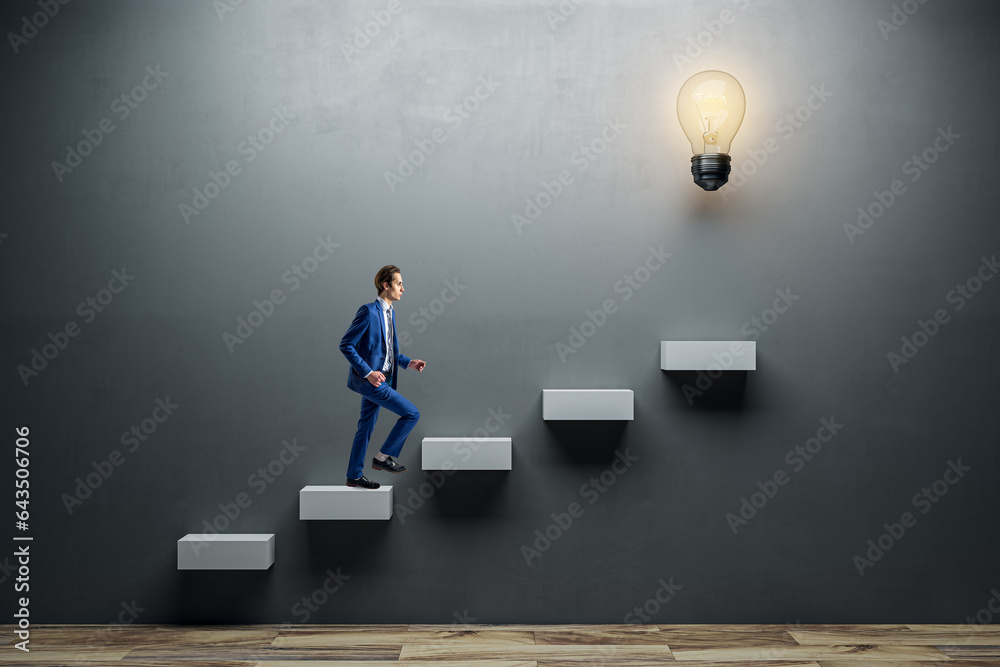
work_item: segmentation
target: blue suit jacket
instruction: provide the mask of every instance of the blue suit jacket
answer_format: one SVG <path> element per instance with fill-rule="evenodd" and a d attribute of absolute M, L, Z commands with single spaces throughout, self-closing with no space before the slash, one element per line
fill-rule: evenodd
<path fill-rule="evenodd" d="M 380 303 L 376 300 L 360 307 L 352 323 L 339 344 L 340 349 L 350 364 L 347 387 L 359 393 L 362 386 L 369 383 L 365 377 L 373 370 L 381 371 L 386 355 L 383 311 Z M 393 312 L 393 346 L 396 358 L 392 362 L 392 376 L 390 385 L 394 390 L 397 385 L 397 366 L 408 367 L 411 359 L 400 352 L 395 330 L 394 310 Z"/>

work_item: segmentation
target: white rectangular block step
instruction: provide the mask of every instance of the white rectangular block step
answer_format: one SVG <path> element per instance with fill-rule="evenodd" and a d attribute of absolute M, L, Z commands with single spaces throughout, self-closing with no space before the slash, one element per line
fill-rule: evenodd
<path fill-rule="evenodd" d="M 512 470 L 512 440 L 508 437 L 491 438 L 487 437 L 425 437 L 422 441 L 422 470 Z"/>
<path fill-rule="evenodd" d="M 691 371 L 702 370 L 745 371 L 756 370 L 756 341 L 661 341 L 661 370 Z"/>
<path fill-rule="evenodd" d="M 393 509 L 393 501 L 392 486 L 382 486 L 376 489 L 341 486 L 305 486 L 300 491 L 300 520 L 387 520 L 391 518 Z"/>
<path fill-rule="evenodd" d="M 275 561 L 275 534 L 188 534 L 177 541 L 177 570 L 267 570 Z"/>
<path fill-rule="evenodd" d="M 542 406 L 544 420 L 634 420 L 634 396 L 632 390 L 624 389 L 543 389 Z"/>

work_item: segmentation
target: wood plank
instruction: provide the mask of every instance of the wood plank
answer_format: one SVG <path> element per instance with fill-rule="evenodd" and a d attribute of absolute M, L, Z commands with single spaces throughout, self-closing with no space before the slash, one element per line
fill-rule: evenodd
<path fill-rule="evenodd" d="M 529 625 L 525 624 L 463 624 L 458 627 L 464 630 L 480 630 L 526 632 L 594 631 L 658 632 L 660 628 L 656 625 L 590 624 Z M 436 625 L 414 624 L 409 626 L 410 631 L 421 631 L 453 629 L 457 626 L 449 625 Z"/>
<path fill-rule="evenodd" d="M 319 631 L 331 633 L 356 633 L 373 631 L 382 632 L 406 632 L 412 627 L 405 624 L 380 625 L 376 624 L 318 624 L 296 625 L 287 624 L 274 626 L 279 635 L 288 635 L 298 633 L 313 633 Z M 427 626 L 440 630 L 453 629 L 453 625 Z"/>
<path fill-rule="evenodd" d="M 960 645 L 992 645 L 1000 644 L 1000 635 L 986 634 L 960 634 L 961 628 L 954 628 L 951 634 L 933 633 L 911 630 L 903 632 L 895 631 L 890 632 L 858 630 L 850 633 L 821 631 L 790 631 L 791 636 L 801 645 L 864 644 L 893 645 L 933 645 L 949 644 Z"/>
<path fill-rule="evenodd" d="M 169 660 L 130 661 L 124 662 L 117 660 L 76 662 L 72 660 L 58 660 L 47 658 L 41 661 L 24 663 L 29 664 L 33 667 L 65 667 L 69 665 L 83 667 L 185 667 L 185 663 Z M 258 661 L 207 661 L 199 660 L 197 663 L 198 667 L 256 667 Z M 5 659 L 0 659 L 0 664 L 11 664 L 18 665 L 23 663 L 19 659 Z M 304 665 L 300 662 L 297 667 L 313 667 L 310 665 Z M 397 662 L 385 663 L 399 666 Z"/>
<path fill-rule="evenodd" d="M 939 661 L 878 661 L 877 667 L 996 667 L 1000 665 L 997 661 L 957 660 L 943 660 Z M 859 660 L 836 660 L 832 661 L 819 661 L 820 667 L 857 667 L 864 663 Z M 703 667 L 703 663 L 697 663 L 699 667 Z"/>
<path fill-rule="evenodd" d="M 709 661 L 713 660 L 722 662 L 742 660 L 746 661 L 759 660 L 805 660 L 810 661 L 833 660 L 849 658 L 857 660 L 859 664 L 876 661 L 895 660 L 923 661 L 930 660 L 948 660 L 947 656 L 933 646 L 836 645 L 822 646 L 796 646 L 779 647 L 713 648 L 697 650 L 687 650 L 671 649 L 676 661 Z"/>
<path fill-rule="evenodd" d="M 441 663 L 437 661 L 409 661 L 402 663 L 395 661 L 327 661 L 319 660 L 306 663 L 299 661 L 261 661 L 256 663 L 256 667 L 400 667 L 401 663 L 408 667 L 440 667 Z M 535 661 L 488 660 L 463 661 L 462 667 L 538 667 Z M 177 663 L 173 663 L 167 667 L 180 667 Z M 120 663 L 117 667 L 124 667 Z"/>
<path fill-rule="evenodd" d="M 899 624 L 810 624 L 788 623 L 786 624 L 756 624 L 750 625 L 742 624 L 663 624 L 657 625 L 661 631 L 694 631 L 698 633 L 714 633 L 760 631 L 785 632 L 811 630 L 848 633 L 857 631 L 876 630 L 887 632 L 894 631 L 905 632 L 910 630 L 910 626 Z M 942 626 L 955 628 L 960 626 Z"/>
<path fill-rule="evenodd" d="M 290 634 L 281 634 L 273 641 L 273 647 L 323 647 L 385 644 L 399 646 L 411 644 L 442 643 L 511 644 L 535 644 L 534 633 L 523 631 L 509 631 L 497 632 L 489 630 L 478 631 L 474 630 L 466 631 L 438 630 L 434 631 L 384 632 L 371 631 L 361 632 L 337 632 L 317 631 L 312 633 L 298 632 Z"/>
<path fill-rule="evenodd" d="M 125 657 L 130 661 L 146 659 L 177 660 L 275 661 L 306 660 L 312 661 L 325 659 L 342 661 L 347 660 L 365 661 L 376 660 L 390 661 L 398 659 L 401 645 L 397 645 L 349 646 L 334 646 L 322 648 L 303 648 L 271 646 L 245 647 L 220 645 L 184 646 L 186 645 L 140 647 L 128 652 Z"/>
<path fill-rule="evenodd" d="M 659 659 L 632 659 L 625 661 L 620 661 L 616 658 L 612 659 L 602 658 L 590 658 L 570 660 L 552 660 L 542 659 L 536 663 L 538 667 L 585 667 L 595 665 L 616 667 L 618 665 L 623 665 L 627 667 L 661 667 L 665 665 L 675 666 L 679 664 L 670 657 Z M 448 665 L 448 661 L 439 661 L 437 665 Z M 410 662 L 401 662 L 397 665 L 409 666 Z M 812 667 L 814 667 L 816 663 L 807 663 Z M 794 663 L 797 667 L 800 663 Z M 463 661 L 461 665 L 467 664 Z M 700 667 L 703 663 L 698 663 Z M 790 663 L 782 663 L 787 665 Z"/>
<path fill-rule="evenodd" d="M 143 630 L 126 629 L 107 631 L 106 626 L 93 626 L 66 628 L 41 627 L 31 626 L 29 647 L 42 646 L 73 646 L 95 648 L 105 647 L 110 648 L 121 646 L 133 646 L 149 633 Z M 9 646 L 19 642 L 18 638 L 14 637 L 4 641 L 4 645 Z"/>
<path fill-rule="evenodd" d="M 965 634 L 981 634 L 992 635 L 1000 637 L 1000 625 L 961 624 L 957 625 L 923 624 L 906 625 L 910 630 L 919 632 L 949 635 L 954 633 Z"/>
<path fill-rule="evenodd" d="M 706 662 L 688 663 L 700 667 L 820 667 L 820 663 L 812 661 L 738 661 L 728 662 Z M 682 664 L 672 660 L 660 660 L 658 661 L 633 661 L 626 663 L 629 667 L 654 667 L 666 664 L 676 666 Z M 539 660 L 536 667 L 579 667 L 588 663 L 560 661 Z M 897 664 L 895 663 L 879 663 L 879 667 Z M 852 663 L 855 667 L 862 663 Z M 952 666 L 958 663 L 947 663 Z M 408 666 L 410 663 L 400 663 Z M 608 663 L 595 663 L 599 664 L 610 664 Z M 992 667 L 998 667 L 994 663 Z M 929 663 L 920 663 L 924 665 Z"/>
<path fill-rule="evenodd" d="M 534 633 L 535 644 L 556 645 L 592 645 L 596 644 L 611 645 L 659 645 L 666 646 L 668 639 L 666 634 L 661 632 L 635 631 L 630 630 L 626 627 L 621 629 L 583 630 L 558 630 L 554 631 L 538 629 Z"/>
<path fill-rule="evenodd" d="M 672 662 L 671 653 L 668 646 L 577 645 L 522 645 L 514 644 L 502 646 L 496 645 L 419 644 L 415 645 L 404 645 L 399 657 L 400 663 L 415 660 L 465 661 L 479 659 L 518 659 L 542 661 L 560 661 L 578 664 L 598 661 L 613 664 L 631 664 L 643 661 L 650 662 Z"/>
<path fill-rule="evenodd" d="M 107 647 L 129 646 L 133 648 L 149 645 L 153 646 L 181 642 L 192 644 L 269 646 L 277 635 L 277 630 L 262 629 L 258 626 L 169 626 L 149 625 L 145 626 L 69 625 L 62 626 L 40 625 L 31 627 L 31 646 L 40 645 L 50 646 Z"/>
<path fill-rule="evenodd" d="M 269 646 L 278 635 L 277 629 L 254 626 L 184 626 L 166 625 L 157 627 L 140 638 L 136 646 L 158 646 L 184 644 L 193 646 L 238 647 Z"/>
<path fill-rule="evenodd" d="M 70 660 L 55 660 L 47 658 L 45 660 L 35 662 L 29 661 L 23 664 L 29 664 L 33 667 L 63 667 L 70 665 L 84 667 L 184 667 L 184 662 L 155 660 L 149 661 L 134 661 L 122 662 L 118 660 L 77 662 Z M 259 663 L 255 661 L 205 661 L 199 660 L 197 663 L 198 667 L 256 667 Z M 3 658 L 0 663 L 13 664 L 17 665 L 23 663 L 19 660 Z M 312 665 L 305 665 L 296 662 L 297 667 L 312 667 Z M 383 663 L 399 666 L 397 662 Z M 335 663 L 339 666 L 343 663 Z"/>
<path fill-rule="evenodd" d="M 949 657 L 956 659 L 987 659 L 1000 660 L 1000 645 L 995 644 L 991 645 L 939 645 L 936 647 Z"/>
<path fill-rule="evenodd" d="M 6 649 L 4 655 L 4 663 L 9 658 L 12 664 L 88 664 L 92 662 L 115 661 L 123 659 L 130 651 L 127 647 L 112 649 L 93 649 L 86 647 L 70 647 L 36 648 L 33 641 L 29 644 L 30 652 L 24 652 L 17 649 Z"/>
<path fill-rule="evenodd" d="M 666 640 L 672 651 L 686 651 L 716 648 L 759 648 L 793 646 L 799 645 L 786 630 L 786 626 L 726 626 L 661 626 L 660 637 Z"/>

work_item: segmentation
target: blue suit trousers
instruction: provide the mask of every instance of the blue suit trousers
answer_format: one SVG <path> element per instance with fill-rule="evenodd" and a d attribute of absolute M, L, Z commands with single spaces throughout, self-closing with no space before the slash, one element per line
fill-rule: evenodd
<path fill-rule="evenodd" d="M 347 478 L 356 479 L 363 475 L 364 463 L 368 444 L 376 422 L 380 407 L 384 407 L 399 416 L 380 451 L 388 456 L 397 457 L 400 452 L 407 437 L 417 422 L 420 415 L 415 405 L 392 388 L 388 378 L 377 388 L 366 380 L 361 383 L 361 411 L 356 434 L 354 438 L 347 474 Z"/>

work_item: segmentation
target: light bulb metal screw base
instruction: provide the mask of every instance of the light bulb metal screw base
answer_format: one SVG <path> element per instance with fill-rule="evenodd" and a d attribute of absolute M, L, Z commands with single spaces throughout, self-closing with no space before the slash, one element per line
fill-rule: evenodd
<path fill-rule="evenodd" d="M 692 165 L 691 170 L 694 178 L 694 182 L 706 191 L 716 191 L 728 182 L 728 177 L 731 171 L 731 156 L 725 153 L 706 153 L 695 155 L 691 158 Z"/>

